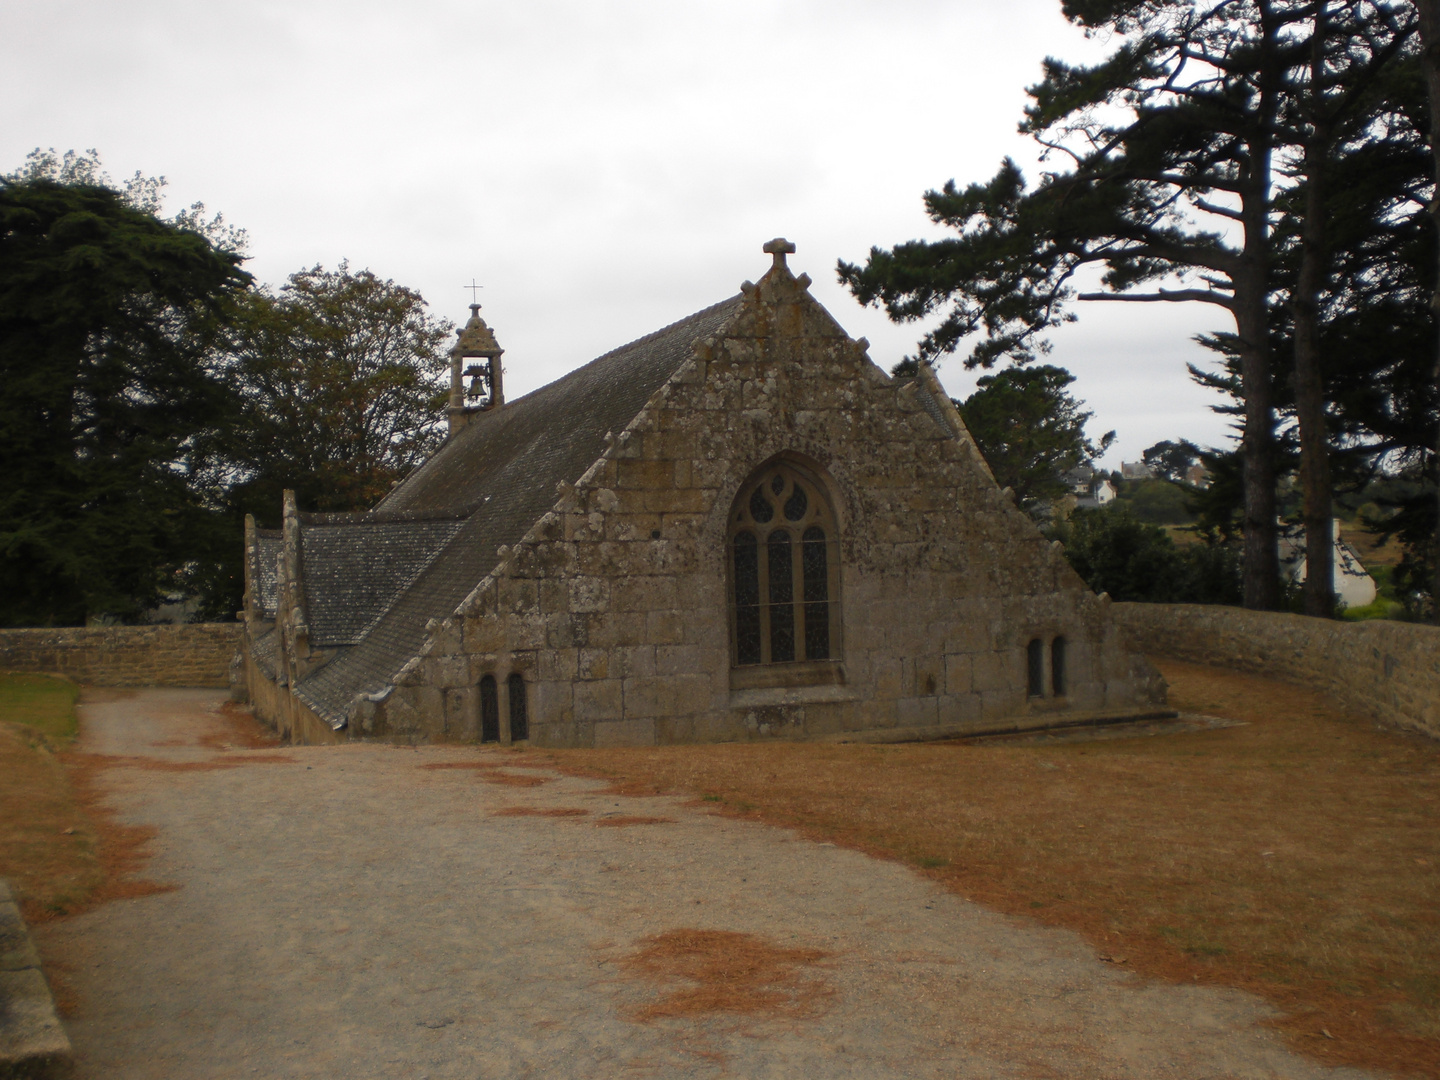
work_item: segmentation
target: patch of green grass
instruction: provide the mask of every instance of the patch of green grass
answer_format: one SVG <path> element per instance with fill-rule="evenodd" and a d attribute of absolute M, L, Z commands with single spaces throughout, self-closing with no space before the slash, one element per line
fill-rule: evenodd
<path fill-rule="evenodd" d="M 944 858 L 932 856 L 923 856 L 916 860 L 917 865 L 926 869 L 935 869 L 949 865 L 949 860 Z"/>
<path fill-rule="evenodd" d="M 703 801 L 708 802 L 722 802 L 724 797 L 714 794 L 707 794 L 703 796 Z"/>
<path fill-rule="evenodd" d="M 67 679 L 42 674 L 0 673 L 0 722 L 20 724 L 56 742 L 67 743 L 75 737 L 78 724 L 75 707 L 80 689 Z"/>

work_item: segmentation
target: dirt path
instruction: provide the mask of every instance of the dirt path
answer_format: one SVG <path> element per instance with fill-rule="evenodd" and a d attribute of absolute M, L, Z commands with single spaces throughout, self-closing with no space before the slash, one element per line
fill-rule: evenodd
<path fill-rule="evenodd" d="M 79 1080 L 229 1078 L 788 1077 L 1336 1078 L 1369 1075 L 1324 1068 L 1289 1053 L 1261 1026 L 1267 1006 L 1239 992 L 1148 984 L 1101 960 L 1076 936 L 993 915 L 892 864 L 667 800 L 606 796 L 598 783 L 522 769 L 506 771 L 425 765 L 512 763 L 513 755 L 464 748 L 284 748 L 266 751 L 214 748 L 225 732 L 214 691 L 89 691 L 81 705 L 85 750 L 122 757 L 103 777 L 123 820 L 158 828 L 148 875 L 180 887 L 40 927 L 42 953 L 65 974 L 79 1005 L 68 1026 L 80 1059 Z M 812 1008 L 778 1015 L 633 1019 L 667 989 L 630 977 L 623 963 L 647 937 L 685 928 L 749 932 L 781 947 L 823 950 L 830 957 L 803 973 Z M 672 822 L 603 828 L 603 821 L 636 816 L 673 818 Z M 559 818 L 517 814 L 513 809 L 588 811 Z"/>

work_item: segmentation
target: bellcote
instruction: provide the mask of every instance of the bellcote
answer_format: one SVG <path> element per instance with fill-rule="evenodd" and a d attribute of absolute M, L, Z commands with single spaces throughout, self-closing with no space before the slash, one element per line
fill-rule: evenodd
<path fill-rule="evenodd" d="M 470 306 L 471 317 L 457 333 L 459 338 L 451 351 L 451 391 L 448 411 L 449 429 L 452 434 L 465 426 L 474 414 L 502 406 L 504 402 L 502 352 L 493 332 L 479 315 L 480 305 L 473 302 Z"/>

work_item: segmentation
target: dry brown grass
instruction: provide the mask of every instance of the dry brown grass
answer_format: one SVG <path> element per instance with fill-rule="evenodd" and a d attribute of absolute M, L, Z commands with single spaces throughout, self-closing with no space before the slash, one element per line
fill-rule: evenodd
<path fill-rule="evenodd" d="M 658 816 L 632 815 L 615 815 L 595 821 L 596 827 L 624 827 L 673 823 L 675 819 Z"/>
<path fill-rule="evenodd" d="M 1440 1077 L 1440 744 L 1379 729 L 1302 688 L 1192 665 L 1162 663 L 1175 707 L 1247 721 L 1239 726 L 1161 737 L 1044 744 L 969 745 L 743 744 L 530 754 L 567 771 L 610 778 L 619 794 L 691 793 L 723 813 L 794 827 L 808 835 L 910 863 L 968 899 L 1082 933 L 1113 960 L 1154 978 L 1242 987 L 1271 999 L 1285 1014 L 1278 1024 L 1296 1047 L 1326 1061 Z"/>
<path fill-rule="evenodd" d="M 633 1010 L 630 1018 L 641 1021 L 720 1014 L 791 1017 L 814 1015 L 831 994 L 819 965 L 829 955 L 818 949 L 779 947 L 755 935 L 728 931 L 685 928 L 642 939 L 638 950 L 620 960 L 620 967 L 627 975 L 666 987 L 681 983 L 654 1001 Z"/>
<path fill-rule="evenodd" d="M 585 816 L 589 814 L 588 810 L 582 808 L 564 807 L 541 808 L 533 807 L 512 806 L 501 808 L 493 812 L 488 816 L 497 817 L 514 817 L 531 816 L 551 818 L 564 818 Z"/>

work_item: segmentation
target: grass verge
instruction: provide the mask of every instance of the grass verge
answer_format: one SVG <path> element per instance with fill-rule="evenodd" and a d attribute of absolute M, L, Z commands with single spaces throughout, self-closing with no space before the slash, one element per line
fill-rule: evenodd
<path fill-rule="evenodd" d="M 796 828 L 806 835 L 906 862 L 968 899 L 1082 933 L 1110 960 L 1157 979 L 1241 987 L 1270 999 L 1284 1014 L 1276 1023 L 1294 1047 L 1324 1061 L 1440 1077 L 1440 744 L 1388 731 L 1340 711 L 1309 690 L 1209 668 L 1161 663 L 1176 708 L 1244 721 L 1244 725 L 1162 737 L 1037 744 L 740 744 L 534 753 L 565 771 L 608 778 L 624 794 L 688 793 L 717 812 Z"/>
<path fill-rule="evenodd" d="M 137 877 L 154 830 L 124 825 L 102 804 L 97 775 L 105 760 L 70 749 L 78 728 L 75 706 L 80 689 L 65 679 L 44 675 L 0 673 L 0 858 L 0 875 L 13 882 L 26 920 L 33 923 L 82 911 L 112 898 L 161 892 L 169 887 Z"/>
<path fill-rule="evenodd" d="M 79 688 L 67 680 L 44 675 L 0 674 L 0 807 L 0 876 L 12 881 L 27 919 L 31 921 L 69 912 L 84 904 L 101 885 L 104 875 L 98 854 L 99 838 L 67 774 L 62 758 L 77 731 L 75 706 Z"/>

